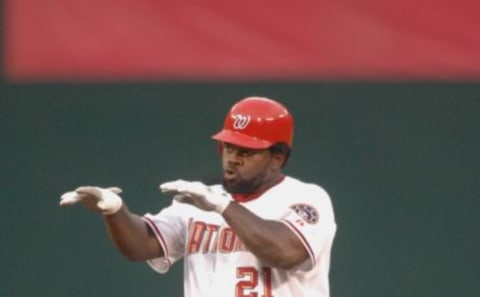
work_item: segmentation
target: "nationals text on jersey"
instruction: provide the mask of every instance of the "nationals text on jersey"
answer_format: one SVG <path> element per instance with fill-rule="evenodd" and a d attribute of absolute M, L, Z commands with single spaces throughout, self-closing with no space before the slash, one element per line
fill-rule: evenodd
<path fill-rule="evenodd" d="M 195 221 L 191 218 L 189 221 L 189 230 L 187 246 L 187 254 L 204 253 L 230 253 L 240 251 L 248 251 L 245 245 L 230 227 L 222 227 L 219 225 L 212 224 L 201 221 Z"/>

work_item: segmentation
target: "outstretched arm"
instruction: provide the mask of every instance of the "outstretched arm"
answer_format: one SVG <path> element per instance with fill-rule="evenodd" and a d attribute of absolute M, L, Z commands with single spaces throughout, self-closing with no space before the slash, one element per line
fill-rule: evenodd
<path fill-rule="evenodd" d="M 122 255 L 132 261 L 137 261 L 155 258 L 163 255 L 162 249 L 155 236 L 141 217 L 131 212 L 118 194 L 122 191 L 118 188 L 112 188 L 106 189 L 88 186 L 78 188 L 74 191 L 66 193 L 62 196 L 60 203 L 61 206 L 71 205 L 79 203 L 92 210 L 103 214 L 104 219 L 109 236 L 111 240 Z"/>
<path fill-rule="evenodd" d="M 141 261 L 155 258 L 163 256 L 163 251 L 158 241 L 153 233 L 144 220 L 139 216 L 130 212 L 125 204 L 119 211 L 112 215 L 103 216 L 109 236 L 111 240 L 121 254 L 131 261 Z"/>
<path fill-rule="evenodd" d="M 173 194 L 175 200 L 193 205 L 205 211 L 215 211 L 222 215 L 230 226 L 249 249 L 249 250 L 263 262 L 274 267 L 289 269 L 305 261 L 309 256 L 305 247 L 295 233 L 288 227 L 281 222 L 273 220 L 266 220 L 258 216 L 246 208 L 232 201 L 230 195 L 225 192 L 215 192 L 209 187 L 200 182 L 191 182 L 183 180 L 171 181 L 160 185 L 162 192 Z"/>

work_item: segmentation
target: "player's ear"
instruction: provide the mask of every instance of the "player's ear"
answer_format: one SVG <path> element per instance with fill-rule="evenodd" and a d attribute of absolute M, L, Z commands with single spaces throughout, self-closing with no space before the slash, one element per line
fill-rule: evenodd
<path fill-rule="evenodd" d="M 279 153 L 274 153 L 272 154 L 273 164 L 273 168 L 274 170 L 278 170 L 282 168 L 283 167 L 285 162 L 286 162 L 286 158 L 285 154 Z"/>
<path fill-rule="evenodd" d="M 275 169 L 279 169 L 285 166 L 289 158 L 291 149 L 290 148 L 286 143 L 277 143 L 269 148 L 269 150 L 272 155 L 272 157 L 274 161 Z"/>

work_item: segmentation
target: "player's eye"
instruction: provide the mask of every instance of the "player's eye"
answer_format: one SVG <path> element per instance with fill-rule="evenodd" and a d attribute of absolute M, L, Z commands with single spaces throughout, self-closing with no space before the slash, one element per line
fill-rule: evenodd
<path fill-rule="evenodd" d="M 258 152 L 255 150 L 245 150 L 243 149 L 238 151 L 238 154 L 243 157 L 248 157 L 252 156 Z"/>
<path fill-rule="evenodd" d="M 245 148 L 238 147 L 227 143 L 224 143 L 223 146 L 224 151 L 229 154 L 238 154 L 238 156 L 245 157 L 250 157 L 260 152 L 260 150 L 249 149 Z"/>
<path fill-rule="evenodd" d="M 231 153 L 234 151 L 234 148 L 231 144 L 225 143 L 223 144 L 223 148 L 226 152 Z"/>

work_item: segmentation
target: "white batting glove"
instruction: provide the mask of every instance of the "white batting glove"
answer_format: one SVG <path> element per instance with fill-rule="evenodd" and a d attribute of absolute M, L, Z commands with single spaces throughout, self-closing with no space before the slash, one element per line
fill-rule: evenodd
<path fill-rule="evenodd" d="M 163 193 L 170 193 L 174 194 L 174 199 L 180 202 L 190 204 L 206 211 L 214 211 L 222 214 L 232 200 L 231 195 L 224 191 L 213 191 L 212 188 L 200 182 L 196 181 L 192 182 L 183 180 L 178 180 L 162 183 L 159 187 Z"/>
<path fill-rule="evenodd" d="M 74 191 L 67 192 L 62 195 L 60 201 L 60 206 L 66 206 L 75 204 L 80 203 L 93 210 L 100 212 L 104 215 L 111 215 L 115 213 L 122 207 L 123 203 L 122 198 L 116 194 L 121 194 L 122 190 L 118 187 L 104 188 L 89 186 L 84 186 L 78 188 Z"/>

